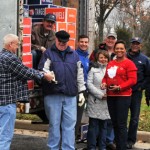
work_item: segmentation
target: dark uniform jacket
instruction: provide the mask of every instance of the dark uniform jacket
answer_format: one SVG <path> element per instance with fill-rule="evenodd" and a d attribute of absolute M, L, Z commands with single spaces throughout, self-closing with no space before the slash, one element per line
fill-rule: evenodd
<path fill-rule="evenodd" d="M 146 85 L 150 75 L 150 62 L 147 56 L 146 56 L 139 51 L 139 52 L 134 55 L 131 55 L 130 52 L 132 50 L 129 50 L 127 54 L 127 57 L 131 60 L 133 61 L 137 68 L 138 69 L 137 74 L 137 84 L 135 84 L 132 88 L 133 91 L 140 90 L 142 90 L 146 88 Z"/>

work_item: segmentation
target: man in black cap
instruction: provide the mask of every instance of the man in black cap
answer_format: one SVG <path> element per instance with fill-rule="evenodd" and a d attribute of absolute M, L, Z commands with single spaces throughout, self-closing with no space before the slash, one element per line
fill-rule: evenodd
<path fill-rule="evenodd" d="M 141 50 L 141 45 L 142 41 L 140 37 L 135 37 L 131 39 L 131 47 L 127 53 L 127 57 L 134 62 L 138 70 L 137 75 L 137 82 L 132 88 L 132 92 L 130 110 L 131 114 L 130 119 L 128 132 L 127 149 L 132 149 L 132 148 L 136 141 L 137 132 L 139 119 L 140 111 L 142 96 L 142 91 L 147 87 L 146 83 L 147 84 L 150 77 L 150 62 L 148 58 L 148 57 L 141 53 L 140 48 Z"/>
<path fill-rule="evenodd" d="M 59 150 L 60 145 L 60 138 L 61 140 L 62 138 L 61 143 L 62 150 L 74 150 L 75 148 L 75 127 L 77 115 L 77 104 L 76 95 L 85 91 L 86 89 L 84 79 L 83 70 L 81 62 L 77 53 L 68 46 L 68 43 L 70 36 L 66 31 L 62 30 L 57 32 L 56 33 L 56 39 L 55 44 L 53 44 L 51 48 L 47 49 L 43 54 L 40 62 L 38 67 L 40 71 L 41 70 L 53 71 L 55 75 L 55 78 L 57 82 L 57 84 L 43 82 L 42 87 L 43 88 L 44 100 L 45 111 L 48 119 L 49 119 L 49 129 L 48 144 L 47 144 L 49 149 L 54 150 Z M 79 94 L 79 98 L 83 98 L 83 94 Z"/>
<path fill-rule="evenodd" d="M 53 43 L 54 45 L 55 39 L 55 32 L 53 31 L 56 21 L 56 16 L 53 14 L 46 14 L 43 19 L 43 23 L 41 24 L 37 24 L 33 26 L 32 31 L 31 39 L 32 47 L 33 63 L 33 68 L 37 69 L 38 64 L 40 60 L 42 54 L 47 48 L 52 46 Z"/>

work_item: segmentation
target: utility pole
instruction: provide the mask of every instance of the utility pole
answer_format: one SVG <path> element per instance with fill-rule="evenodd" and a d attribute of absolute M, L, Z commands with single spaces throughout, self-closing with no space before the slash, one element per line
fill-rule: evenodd
<path fill-rule="evenodd" d="M 91 53 L 95 48 L 95 0 L 89 0 L 88 9 L 88 29 L 89 43 L 89 53 Z"/>
<path fill-rule="evenodd" d="M 79 10 L 78 15 L 79 13 L 78 17 L 79 15 L 78 21 L 79 19 L 79 35 L 84 34 L 86 34 L 87 36 L 88 32 L 88 0 L 79 0 Z"/>

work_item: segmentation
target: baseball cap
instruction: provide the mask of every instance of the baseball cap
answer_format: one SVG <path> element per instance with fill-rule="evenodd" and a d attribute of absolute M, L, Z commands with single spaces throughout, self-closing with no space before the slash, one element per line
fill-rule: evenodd
<path fill-rule="evenodd" d="M 108 32 L 107 37 L 115 37 L 113 38 L 117 39 L 117 37 L 116 33 L 109 33 Z"/>
<path fill-rule="evenodd" d="M 51 21 L 56 22 L 56 16 L 53 14 L 48 13 L 48 14 L 45 15 L 43 19 L 47 21 Z"/>
<path fill-rule="evenodd" d="M 136 42 L 141 43 L 142 41 L 143 40 L 139 37 L 135 37 L 131 39 L 131 43 Z"/>
<path fill-rule="evenodd" d="M 69 33 L 63 30 L 59 30 L 61 31 L 56 32 L 56 34 L 55 34 L 58 39 L 60 42 L 64 42 L 64 43 L 69 41 L 70 36 Z"/>

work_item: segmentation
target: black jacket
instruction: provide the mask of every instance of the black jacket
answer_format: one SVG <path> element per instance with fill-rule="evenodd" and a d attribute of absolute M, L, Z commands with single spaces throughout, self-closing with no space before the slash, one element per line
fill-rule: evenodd
<path fill-rule="evenodd" d="M 150 61 L 148 57 L 143 54 L 139 51 L 139 52 L 133 55 L 131 55 L 131 48 L 127 53 L 127 58 L 128 58 L 133 61 L 137 68 L 138 69 L 137 74 L 137 82 L 132 88 L 133 91 L 139 90 L 141 89 L 142 90 L 146 88 L 147 81 L 149 80 L 150 76 Z"/>

